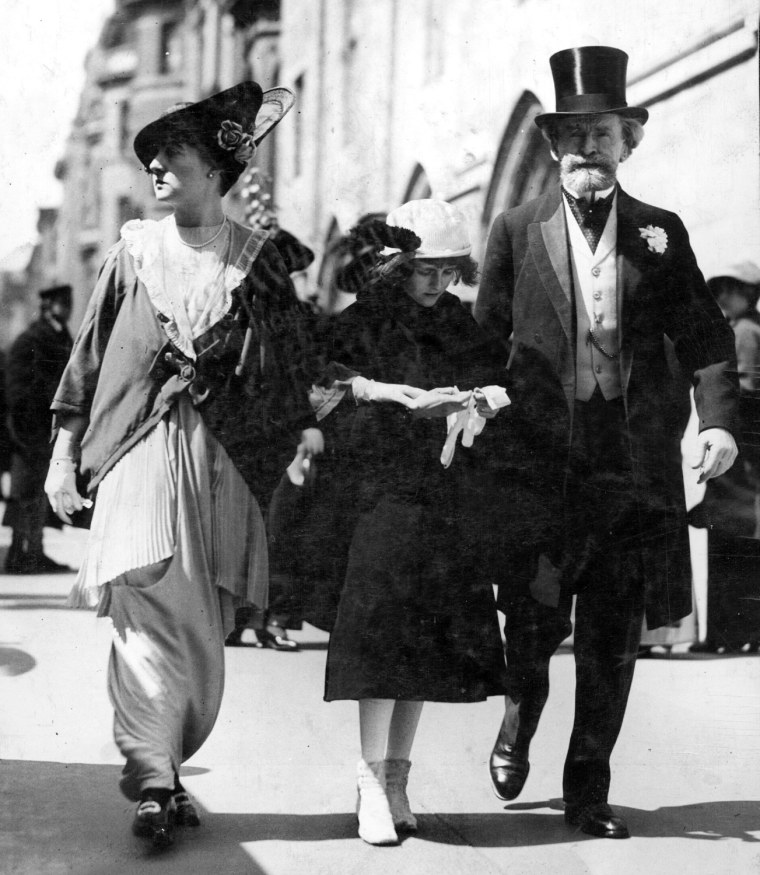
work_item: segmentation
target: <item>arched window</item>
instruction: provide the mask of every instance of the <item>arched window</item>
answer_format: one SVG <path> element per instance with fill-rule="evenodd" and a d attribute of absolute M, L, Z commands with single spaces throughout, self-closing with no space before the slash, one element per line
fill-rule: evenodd
<path fill-rule="evenodd" d="M 496 216 L 503 211 L 532 199 L 542 194 L 557 181 L 557 166 L 550 153 L 549 147 L 540 130 L 534 123 L 534 118 L 544 110 L 535 95 L 525 91 L 517 103 L 507 126 L 500 145 L 486 199 L 483 216 L 483 225 L 487 230 Z"/>

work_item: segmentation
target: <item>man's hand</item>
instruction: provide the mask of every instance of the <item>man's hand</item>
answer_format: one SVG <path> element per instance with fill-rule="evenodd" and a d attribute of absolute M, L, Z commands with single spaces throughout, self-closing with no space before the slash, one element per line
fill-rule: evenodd
<path fill-rule="evenodd" d="M 699 433 L 697 440 L 699 462 L 691 467 L 701 471 L 697 482 L 701 484 L 724 473 L 731 468 L 737 456 L 738 450 L 734 438 L 727 430 L 720 428 L 709 428 Z"/>
<path fill-rule="evenodd" d="M 458 413 L 467 408 L 472 393 L 468 391 L 461 392 L 453 388 L 439 388 L 420 393 L 408 406 L 414 418 L 444 418 L 453 413 Z"/>

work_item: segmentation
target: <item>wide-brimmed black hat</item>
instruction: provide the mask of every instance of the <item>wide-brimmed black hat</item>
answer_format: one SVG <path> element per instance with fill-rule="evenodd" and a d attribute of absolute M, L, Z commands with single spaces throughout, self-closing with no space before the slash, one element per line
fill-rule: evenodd
<path fill-rule="evenodd" d="M 148 166 L 167 139 L 174 137 L 182 139 L 190 133 L 199 138 L 224 169 L 239 176 L 254 153 L 256 145 L 269 133 L 291 108 L 295 99 L 290 89 L 278 87 L 263 92 L 257 82 L 249 81 L 241 83 L 198 102 L 169 111 L 140 130 L 134 141 L 135 152 L 143 165 Z"/>
<path fill-rule="evenodd" d="M 72 287 L 66 284 L 49 287 L 41 290 L 37 293 L 41 301 L 61 300 L 70 304 L 72 300 Z"/>
<path fill-rule="evenodd" d="M 642 107 L 628 106 L 626 99 L 626 79 L 628 55 L 620 49 L 604 46 L 587 46 L 562 50 L 551 56 L 550 61 L 555 90 L 556 112 L 537 115 L 534 121 L 540 128 L 549 122 L 577 115 L 612 113 L 635 119 L 644 125 L 648 118 L 648 111 Z"/>

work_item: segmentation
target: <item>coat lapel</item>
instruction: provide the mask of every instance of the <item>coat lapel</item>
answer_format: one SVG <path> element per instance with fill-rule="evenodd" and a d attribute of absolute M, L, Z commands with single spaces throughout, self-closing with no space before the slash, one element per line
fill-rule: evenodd
<path fill-rule="evenodd" d="M 558 188 L 548 194 L 536 221 L 528 226 L 528 244 L 538 270 L 544 288 L 556 311 L 569 342 L 573 345 L 573 310 L 572 285 L 565 218 L 560 192 Z"/>
<path fill-rule="evenodd" d="M 630 335 L 626 330 L 631 324 L 636 295 L 642 276 L 642 267 L 634 255 L 640 242 L 639 225 L 645 224 L 643 218 L 637 214 L 636 203 L 619 187 L 618 194 L 617 275 L 618 293 L 618 322 L 620 334 L 621 380 L 624 398 L 626 397 L 633 363 L 633 348 Z"/>

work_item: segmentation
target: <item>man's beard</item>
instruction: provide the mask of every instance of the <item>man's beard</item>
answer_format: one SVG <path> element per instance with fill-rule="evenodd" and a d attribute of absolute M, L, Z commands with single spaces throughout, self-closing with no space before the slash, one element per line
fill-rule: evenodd
<path fill-rule="evenodd" d="M 616 166 L 608 159 L 600 156 L 588 161 L 575 155 L 568 154 L 563 156 L 560 162 L 560 178 L 563 186 L 579 194 L 586 192 L 604 190 L 613 186 L 616 181 Z"/>

